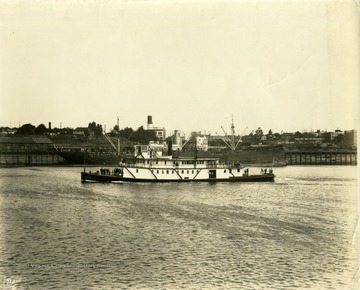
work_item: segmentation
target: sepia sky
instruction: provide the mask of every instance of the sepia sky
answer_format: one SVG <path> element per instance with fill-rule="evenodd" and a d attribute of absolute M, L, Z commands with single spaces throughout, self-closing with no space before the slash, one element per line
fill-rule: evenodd
<path fill-rule="evenodd" d="M 105 125 L 107 129 L 114 126 L 119 115 L 121 128 L 145 126 L 147 115 L 153 115 L 154 126 L 165 127 L 168 132 L 178 129 L 186 132 L 201 131 L 222 133 L 221 125 L 230 133 L 230 123 L 233 115 L 237 133 L 249 133 L 258 127 L 278 132 L 285 131 L 352 129 L 356 127 L 359 104 L 359 31 L 358 1 L 210 1 L 0 1 L 0 126 L 16 126 L 28 123 L 35 125 L 52 123 L 52 127 L 72 127 L 85 126 L 92 121 Z"/>

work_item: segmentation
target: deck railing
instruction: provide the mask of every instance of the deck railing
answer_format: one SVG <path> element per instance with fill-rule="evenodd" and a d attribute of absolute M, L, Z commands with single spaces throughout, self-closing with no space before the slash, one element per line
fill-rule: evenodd
<path fill-rule="evenodd" d="M 240 165 L 236 166 L 232 164 L 222 164 L 224 163 L 218 164 L 197 164 L 195 167 L 195 164 L 173 165 L 175 164 L 161 164 L 163 165 L 157 164 L 147 164 L 131 163 L 128 162 L 124 163 L 120 163 L 120 166 L 130 167 L 137 168 L 141 168 L 158 169 L 156 168 L 163 169 L 161 168 L 174 170 L 177 169 L 227 169 L 240 168 Z"/>

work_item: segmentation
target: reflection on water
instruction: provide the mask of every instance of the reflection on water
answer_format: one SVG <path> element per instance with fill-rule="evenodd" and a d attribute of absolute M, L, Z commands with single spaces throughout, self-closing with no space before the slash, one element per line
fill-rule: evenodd
<path fill-rule="evenodd" d="M 4 281 L 3 288 L 32 289 L 195 289 L 284 289 L 300 288 L 321 289 L 355 289 L 357 258 L 355 232 L 357 209 L 356 186 L 356 167 L 290 167 L 277 169 L 276 183 L 160 184 L 86 184 L 80 182 L 80 168 L 16 168 L 0 169 L 0 277 Z"/>

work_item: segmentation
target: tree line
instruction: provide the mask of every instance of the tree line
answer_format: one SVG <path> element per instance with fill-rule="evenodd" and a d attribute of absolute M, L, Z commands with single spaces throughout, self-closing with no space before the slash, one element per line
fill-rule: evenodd
<path fill-rule="evenodd" d="M 87 127 L 83 127 L 75 129 L 67 127 L 68 128 L 53 128 L 50 130 L 43 124 L 36 126 L 29 123 L 25 124 L 18 128 L 12 128 L 4 127 L 0 128 L 2 132 L 6 132 L 5 128 L 15 132 L 14 135 L 41 135 L 72 136 L 75 130 L 83 131 L 85 139 L 94 138 L 102 138 L 104 134 L 103 126 L 93 121 L 89 123 Z M 333 137 L 331 136 L 332 132 L 322 132 L 319 130 L 311 133 L 307 132 L 302 133 L 298 131 L 294 133 L 275 133 L 270 129 L 267 134 L 262 131 L 260 127 L 257 130 L 253 131 L 247 135 L 242 136 L 243 144 L 257 144 L 262 142 L 262 137 L 265 136 L 267 141 L 278 141 L 287 138 L 291 141 L 293 141 L 297 138 L 306 138 L 313 137 L 314 133 L 323 138 L 323 142 L 328 143 L 335 143 L 339 144 L 344 143 L 345 139 L 344 133 L 342 132 Z M 120 130 L 116 124 L 108 135 L 116 139 L 119 135 L 122 139 L 124 138 L 134 142 L 147 144 L 150 141 L 156 141 L 155 131 L 147 130 L 142 126 L 135 130 L 129 127 Z M 219 136 L 218 140 L 214 140 L 211 142 L 220 144 L 223 142 Z"/>
<path fill-rule="evenodd" d="M 70 128 L 54 128 L 50 130 L 43 124 L 38 125 L 37 127 L 29 123 L 25 124 L 20 127 L 16 129 L 15 135 L 47 135 L 52 133 L 56 135 L 73 135 L 74 131 L 78 130 L 84 133 L 84 138 L 100 138 L 104 136 L 104 131 L 102 125 L 97 123 L 93 121 L 89 123 L 87 127 L 81 127 L 76 129 Z M 127 139 L 131 141 L 140 143 L 144 142 L 147 143 L 150 141 L 157 141 L 154 131 L 145 130 L 143 126 L 142 126 L 135 130 L 129 127 L 120 130 L 116 124 L 108 135 L 111 137 L 115 138 L 119 137 Z"/>

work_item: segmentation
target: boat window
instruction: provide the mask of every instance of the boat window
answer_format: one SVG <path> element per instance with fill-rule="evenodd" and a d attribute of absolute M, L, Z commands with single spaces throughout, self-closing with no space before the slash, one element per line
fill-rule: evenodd
<path fill-rule="evenodd" d="M 167 162 L 167 161 L 165 161 L 164 163 L 166 166 Z"/>
<path fill-rule="evenodd" d="M 164 170 L 162 170 L 162 175 L 164 172 Z"/>
<path fill-rule="evenodd" d="M 159 173 L 159 170 L 157 170 L 157 173 Z"/>
<path fill-rule="evenodd" d="M 238 167 L 237 172 L 240 172 L 240 169 Z"/>
<path fill-rule="evenodd" d="M 225 168 L 224 173 L 226 173 L 226 169 Z"/>
<path fill-rule="evenodd" d="M 192 170 L 192 175 L 194 172 L 194 170 Z"/>
<path fill-rule="evenodd" d="M 187 170 L 187 175 L 189 172 L 189 170 Z"/>
<path fill-rule="evenodd" d="M 136 173 L 138 173 L 138 169 L 136 169 Z"/>
<path fill-rule="evenodd" d="M 174 170 L 172 170 L 172 175 L 174 172 Z"/>
<path fill-rule="evenodd" d="M 158 161 L 154 162 L 157 164 L 158 164 Z"/>
<path fill-rule="evenodd" d="M 229 173 L 232 173 L 232 169 L 229 169 Z"/>
<path fill-rule="evenodd" d="M 184 170 L 182 170 L 181 173 L 184 173 Z"/>

